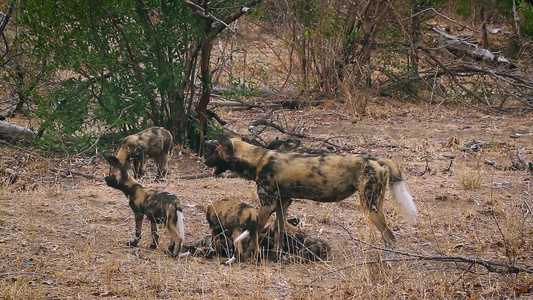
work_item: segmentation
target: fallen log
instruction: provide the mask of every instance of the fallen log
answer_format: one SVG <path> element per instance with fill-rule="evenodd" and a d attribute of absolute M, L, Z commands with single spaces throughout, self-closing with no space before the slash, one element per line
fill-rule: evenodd
<path fill-rule="evenodd" d="M 8 141 L 18 141 L 30 136 L 38 136 L 39 133 L 37 132 L 21 126 L 16 125 L 2 121 L 0 121 L 0 138 L 5 140 Z"/>
<path fill-rule="evenodd" d="M 475 60 L 479 60 L 492 63 L 496 65 L 505 65 L 514 68 L 515 66 L 507 59 L 501 55 L 497 55 L 486 49 L 478 47 L 475 43 L 469 41 L 449 34 L 437 28 L 433 27 L 432 30 L 446 38 L 447 40 L 442 42 L 442 45 L 448 50 L 453 53 L 460 55 L 464 55 L 469 56 L 475 59 Z"/>

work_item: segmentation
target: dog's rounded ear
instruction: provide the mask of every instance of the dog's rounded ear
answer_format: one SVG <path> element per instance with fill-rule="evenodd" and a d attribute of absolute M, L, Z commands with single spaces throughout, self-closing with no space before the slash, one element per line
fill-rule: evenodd
<path fill-rule="evenodd" d="M 215 133 L 214 138 L 219 141 L 220 145 L 222 145 L 224 148 L 227 154 L 231 157 L 234 155 L 234 144 L 232 140 L 230 138 L 225 135 L 221 134 L 216 134 Z"/>
<path fill-rule="evenodd" d="M 104 155 L 104 157 L 109 164 L 114 167 L 118 168 L 120 167 L 120 163 L 119 159 L 113 156 Z"/>

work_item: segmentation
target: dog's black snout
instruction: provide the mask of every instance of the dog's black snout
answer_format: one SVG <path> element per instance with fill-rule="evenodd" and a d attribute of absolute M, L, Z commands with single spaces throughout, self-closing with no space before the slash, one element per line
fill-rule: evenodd
<path fill-rule="evenodd" d="M 114 175 L 112 176 L 105 176 L 104 180 L 105 180 L 107 185 L 111 187 L 117 186 L 118 185 L 118 181 L 116 179 Z"/>

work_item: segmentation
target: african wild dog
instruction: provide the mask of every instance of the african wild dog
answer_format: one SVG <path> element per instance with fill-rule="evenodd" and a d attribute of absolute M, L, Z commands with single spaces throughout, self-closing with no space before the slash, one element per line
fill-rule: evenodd
<path fill-rule="evenodd" d="M 320 155 L 326 155 L 332 153 L 326 150 L 310 148 L 304 147 L 300 145 L 302 141 L 290 138 L 286 140 L 280 140 L 277 138 L 265 147 L 270 150 L 285 151 L 297 152 L 304 153 Z"/>
<path fill-rule="evenodd" d="M 267 149 L 272 150 L 285 150 L 289 151 L 294 149 L 298 147 L 300 147 L 301 141 L 299 140 L 290 138 L 286 140 L 281 140 L 276 137 L 276 139 L 270 142 L 266 147 Z"/>
<path fill-rule="evenodd" d="M 301 258 L 305 261 L 324 261 L 329 259 L 331 255 L 331 246 L 324 240 L 313 237 L 301 230 L 297 230 L 292 234 L 286 234 L 285 244 L 282 250 Z M 276 224 L 273 223 L 261 234 L 260 245 L 261 250 L 265 252 L 264 256 L 274 260 L 279 258 L 274 240 L 277 232 Z M 286 220 L 291 224 L 295 226 L 298 224 L 290 221 L 295 219 Z"/>
<path fill-rule="evenodd" d="M 126 243 L 131 247 L 136 247 L 141 238 L 141 227 L 145 215 L 151 223 L 151 227 L 152 243 L 150 247 L 154 249 L 158 247 L 158 242 L 159 236 L 157 232 L 157 223 L 164 224 L 167 228 L 171 238 L 171 242 L 168 249 L 171 255 L 175 257 L 180 253 L 182 241 L 184 238 L 184 218 L 180 201 L 175 194 L 146 188 L 144 188 L 132 177 L 128 171 L 130 168 L 129 163 L 123 164 L 116 157 L 110 156 L 106 156 L 105 158 L 113 169 L 118 170 L 105 177 L 107 185 L 123 192 L 129 199 L 129 204 L 135 216 L 135 236 L 133 241 Z"/>
<path fill-rule="evenodd" d="M 234 244 L 230 246 L 232 255 L 230 259 L 224 263 L 227 265 L 233 263 L 236 259 L 245 260 L 249 258 L 257 259 L 258 243 L 258 213 L 256 209 L 244 203 L 237 201 L 223 200 L 214 202 L 208 207 L 206 218 L 212 231 L 213 243 L 215 249 L 224 248 L 222 244 Z"/>
<path fill-rule="evenodd" d="M 139 133 L 127 136 L 123 141 L 121 146 L 116 156 L 122 164 L 131 159 L 134 166 L 133 170 L 135 179 L 140 179 L 143 175 L 143 169 L 145 157 L 155 158 L 158 168 L 157 178 L 162 179 L 167 175 L 169 153 L 173 144 L 173 137 L 169 131 L 162 127 L 151 127 Z M 114 172 L 114 170 L 110 170 L 110 172 Z"/>
<path fill-rule="evenodd" d="M 275 151 L 251 145 L 235 138 L 229 138 L 223 135 L 216 135 L 219 145 L 213 155 L 206 159 L 204 163 L 209 167 L 216 167 L 215 174 L 219 174 L 227 170 L 231 170 L 243 177 L 256 182 L 261 205 L 259 212 L 259 228 L 264 228 L 271 214 L 276 211 L 276 219 L 279 232 L 285 232 L 287 210 L 293 198 L 309 199 L 321 202 L 334 202 L 342 200 L 359 191 L 360 201 L 364 210 L 368 213 L 369 218 L 382 234 L 387 247 L 395 247 L 395 236 L 387 225 L 383 209 L 383 204 L 388 181 L 391 188 L 392 197 L 400 205 L 402 213 L 407 220 L 415 222 L 417 215 L 417 210 L 412 197 L 406 189 L 400 172 L 395 163 L 389 159 L 365 157 L 361 155 L 345 154 L 315 154 Z M 278 236 L 276 245 L 281 246 L 281 240 Z"/>
<path fill-rule="evenodd" d="M 293 235 L 287 235 L 287 245 L 282 250 L 301 258 L 305 261 L 317 261 L 328 260 L 331 255 L 331 246 L 325 241 L 321 239 L 313 237 L 303 231 L 299 230 Z M 182 245 L 182 249 L 184 249 L 193 256 L 210 259 L 217 255 L 223 257 L 231 257 L 233 244 L 226 240 L 223 235 L 219 235 L 220 238 L 214 243 L 212 234 L 208 234 L 190 245 Z M 277 250 L 274 244 L 275 227 L 273 222 L 266 230 L 259 234 L 259 249 L 262 257 L 274 260 L 278 260 Z"/>

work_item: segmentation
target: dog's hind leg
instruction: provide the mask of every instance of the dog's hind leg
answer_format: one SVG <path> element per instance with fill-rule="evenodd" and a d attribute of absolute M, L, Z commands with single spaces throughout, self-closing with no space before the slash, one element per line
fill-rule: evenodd
<path fill-rule="evenodd" d="M 280 204 L 276 210 L 276 225 L 278 229 L 278 234 L 279 236 L 277 241 L 275 238 L 275 242 L 280 246 L 285 247 L 288 243 L 286 235 L 287 233 L 292 234 L 295 232 L 288 232 L 288 229 L 292 231 L 295 227 L 287 223 L 287 216 L 288 208 L 292 201 L 291 199 L 285 200 L 282 199 Z"/>
<path fill-rule="evenodd" d="M 258 254 L 259 248 L 259 238 L 257 230 L 255 230 L 250 233 L 250 241 L 249 241 L 245 251 L 244 250 L 243 256 L 245 259 L 249 258 L 254 262 L 258 262 L 259 258 L 259 252 Z"/>
<path fill-rule="evenodd" d="M 158 247 L 158 243 L 159 235 L 157 232 L 157 224 L 155 221 L 151 221 L 151 229 L 152 243 L 150 246 L 151 249 L 155 249 Z"/>
<path fill-rule="evenodd" d="M 168 162 L 169 156 L 166 152 L 154 157 L 154 158 L 158 167 L 158 171 L 157 178 L 160 179 L 165 178 L 168 172 Z"/>
<path fill-rule="evenodd" d="M 181 253 L 182 238 L 180 234 L 178 232 L 176 224 L 177 224 L 177 219 L 178 218 L 174 217 L 172 218 L 168 218 L 170 219 L 167 224 L 168 230 L 169 233 L 171 238 L 171 242 L 168 249 L 172 257 L 176 257 Z"/>
<path fill-rule="evenodd" d="M 362 206 L 368 211 L 369 217 L 372 222 L 382 234 L 384 240 L 387 248 L 395 248 L 395 236 L 387 225 L 383 210 L 383 206 L 387 183 L 387 173 L 379 164 L 371 160 L 365 167 L 364 176 L 361 177 L 359 184 L 360 198 Z"/>
<path fill-rule="evenodd" d="M 385 217 L 382 209 L 379 209 L 377 212 L 373 211 L 369 211 L 369 217 L 372 222 L 382 234 L 386 247 L 389 248 L 394 249 L 396 244 L 396 240 L 395 237 L 393 233 L 387 225 Z"/>
<path fill-rule="evenodd" d="M 243 233 L 238 230 L 234 230 L 231 239 L 234 241 L 233 244 L 231 256 L 227 261 L 222 264 L 227 265 L 231 265 L 234 261 L 239 260 L 241 259 L 242 249 L 242 241 L 236 239 Z"/>

